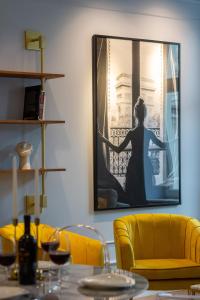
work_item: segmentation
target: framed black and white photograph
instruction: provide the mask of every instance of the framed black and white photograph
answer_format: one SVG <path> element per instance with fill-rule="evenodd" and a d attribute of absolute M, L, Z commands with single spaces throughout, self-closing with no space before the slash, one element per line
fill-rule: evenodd
<path fill-rule="evenodd" d="M 169 205 L 176 205 L 181 203 L 180 190 L 180 43 L 157 41 L 107 36 L 95 35 L 93 39 L 93 104 L 94 136 L 94 210 L 100 210 L 130 208 Z"/>

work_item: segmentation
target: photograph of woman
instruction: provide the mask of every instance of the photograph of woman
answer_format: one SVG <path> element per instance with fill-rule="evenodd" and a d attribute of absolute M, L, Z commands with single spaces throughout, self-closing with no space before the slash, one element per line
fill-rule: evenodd
<path fill-rule="evenodd" d="M 96 35 L 93 39 L 93 59 L 94 127 L 94 210 L 117 209 L 180 204 L 180 157 L 179 153 L 180 145 L 180 129 L 179 106 L 180 98 L 179 69 L 179 44 L 135 39 L 102 36 Z"/>

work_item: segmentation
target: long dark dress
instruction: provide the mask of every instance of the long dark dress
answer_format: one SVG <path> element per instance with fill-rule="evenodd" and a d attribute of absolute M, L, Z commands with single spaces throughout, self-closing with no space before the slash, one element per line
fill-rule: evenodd
<path fill-rule="evenodd" d="M 132 205 L 142 205 L 146 203 L 147 196 L 151 193 L 152 186 L 153 182 L 153 170 L 151 162 L 148 156 L 148 147 L 150 139 L 151 132 L 143 127 L 138 127 L 130 132 L 130 139 L 132 146 L 132 154 L 129 161 L 127 169 L 126 178 L 125 190 L 127 194 L 128 202 Z"/>
<path fill-rule="evenodd" d="M 146 129 L 144 126 L 139 126 L 131 130 L 130 130 L 122 143 L 118 146 L 112 146 L 113 150 L 119 153 L 119 152 L 123 151 L 130 141 L 131 142 L 132 150 L 132 154 L 129 160 L 127 169 L 126 178 L 125 188 L 127 203 L 133 206 L 141 206 L 146 203 L 147 199 L 151 198 L 153 191 L 154 178 L 153 173 L 153 168 L 150 159 L 148 155 L 149 144 L 150 140 L 159 147 L 163 148 L 166 145 L 160 141 L 151 130 Z"/>

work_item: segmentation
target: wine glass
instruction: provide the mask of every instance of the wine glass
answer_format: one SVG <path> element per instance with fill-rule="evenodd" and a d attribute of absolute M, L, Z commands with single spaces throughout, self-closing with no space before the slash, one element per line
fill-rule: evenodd
<path fill-rule="evenodd" d="M 59 231 L 56 229 L 54 232 L 47 236 L 47 234 L 46 230 L 42 231 L 41 236 L 41 246 L 44 251 L 44 253 L 49 254 L 50 250 L 56 250 L 59 246 L 60 241 L 59 236 Z M 46 256 L 45 259 L 46 261 Z"/>
<path fill-rule="evenodd" d="M 70 241 L 68 233 L 65 231 L 59 231 L 59 248 L 56 249 L 51 247 L 49 251 L 49 256 L 52 262 L 58 266 L 58 282 L 61 289 L 62 274 L 61 273 L 61 266 L 63 266 L 65 264 L 70 262 L 71 252 Z"/>
<path fill-rule="evenodd" d="M 47 231 L 45 227 L 41 232 L 40 238 L 42 250 L 43 250 L 42 254 L 42 258 L 43 260 L 41 263 L 42 275 L 44 280 L 42 284 L 43 285 L 46 292 L 51 293 L 52 285 L 52 277 L 53 275 L 51 271 L 51 265 L 49 261 L 49 254 L 50 250 L 54 250 L 55 251 L 59 246 L 60 241 L 59 236 L 59 232 L 56 228 L 56 230 L 52 232 Z M 48 261 L 46 264 L 45 261 Z M 46 269 L 47 273 L 45 271 Z"/>
<path fill-rule="evenodd" d="M 9 267 L 11 267 L 14 263 L 16 259 L 16 243 L 14 238 L 7 239 L 1 236 L 0 239 L 0 265 L 4 267 L 5 273 L 5 279 L 8 279 L 9 277 Z"/>

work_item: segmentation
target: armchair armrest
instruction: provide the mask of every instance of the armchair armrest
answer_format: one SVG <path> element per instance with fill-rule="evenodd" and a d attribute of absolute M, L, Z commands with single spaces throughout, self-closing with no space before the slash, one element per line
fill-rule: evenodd
<path fill-rule="evenodd" d="M 191 237 L 191 246 L 190 244 L 191 250 L 191 256 L 190 258 L 194 261 L 199 264 L 200 262 L 200 227 L 196 227 L 193 231 Z"/>
<path fill-rule="evenodd" d="M 200 262 L 200 223 L 198 220 L 194 219 L 190 219 L 187 226 L 185 244 L 185 251 L 186 257 L 199 264 Z"/>
<path fill-rule="evenodd" d="M 120 268 L 124 269 L 129 271 L 131 268 L 135 266 L 134 256 L 133 247 L 131 241 L 131 240 L 128 229 L 126 223 L 122 220 L 118 219 L 114 221 L 114 233 L 115 245 L 117 261 L 117 267 Z"/>

